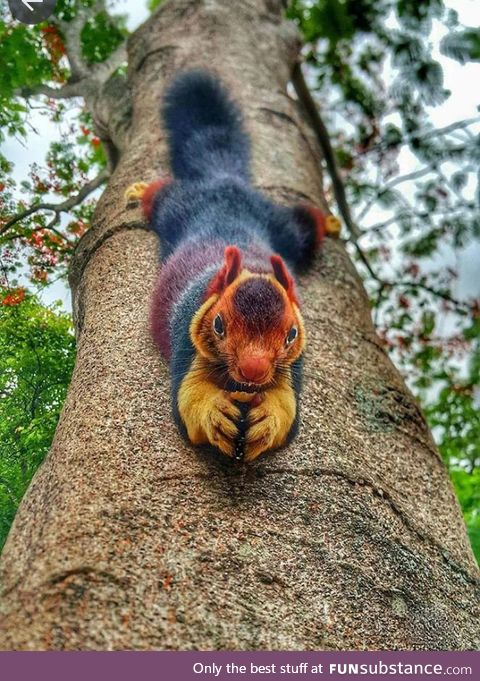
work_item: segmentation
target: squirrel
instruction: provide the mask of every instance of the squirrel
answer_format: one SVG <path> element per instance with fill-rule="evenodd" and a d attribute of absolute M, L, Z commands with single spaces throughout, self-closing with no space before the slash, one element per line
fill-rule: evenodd
<path fill-rule="evenodd" d="M 150 321 L 154 341 L 171 366 L 173 415 L 182 435 L 195 445 L 208 445 L 236 460 L 252 461 L 261 454 L 289 443 L 297 433 L 303 357 L 306 336 L 293 274 L 309 265 L 327 233 L 338 236 L 340 221 L 311 205 L 288 207 L 275 204 L 253 188 L 250 173 L 250 142 L 239 110 L 220 81 L 206 71 L 187 71 L 176 77 L 164 96 L 162 113 L 168 136 L 173 178 L 132 185 L 125 194 L 128 201 L 142 200 L 144 214 L 160 239 L 161 266 L 152 299 Z"/>

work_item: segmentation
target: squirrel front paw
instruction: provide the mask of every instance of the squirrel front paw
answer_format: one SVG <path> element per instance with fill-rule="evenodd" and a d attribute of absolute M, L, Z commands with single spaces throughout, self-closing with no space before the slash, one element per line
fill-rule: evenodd
<path fill-rule="evenodd" d="M 167 177 L 168 178 L 159 179 L 149 184 L 142 182 L 138 182 L 133 184 L 128 187 L 124 194 L 127 205 L 141 202 L 144 216 L 150 221 L 151 219 L 157 197 L 160 191 L 167 185 L 171 183 L 171 178 Z"/>
<path fill-rule="evenodd" d="M 233 456 L 235 449 L 235 443 L 239 435 L 238 423 L 241 416 L 239 408 L 233 404 L 231 400 L 226 393 L 221 392 L 214 398 L 210 402 L 205 412 L 202 425 L 204 431 L 209 443 L 221 451 L 229 456 Z"/>
<path fill-rule="evenodd" d="M 193 363 L 192 367 L 183 380 L 178 393 L 178 409 L 189 439 L 195 445 L 203 445 L 210 444 L 225 454 L 234 457 L 236 441 L 239 436 L 238 424 L 241 418 L 241 412 L 229 393 L 219 388 L 208 379 L 209 369 L 203 365 L 200 359 L 196 358 Z"/>
<path fill-rule="evenodd" d="M 283 384 L 263 394 L 261 403 L 251 409 L 248 414 L 248 425 L 246 433 L 245 461 L 252 461 L 266 451 L 278 448 L 285 444 L 293 426 L 297 412 L 295 394 L 287 381 Z"/>
<path fill-rule="evenodd" d="M 241 393 L 230 393 L 220 388 L 210 381 L 211 367 L 203 359 L 197 356 L 181 383 L 177 397 L 178 411 L 190 441 L 195 445 L 204 445 L 209 444 L 228 456 L 239 460 L 252 461 L 266 451 L 280 447 L 285 444 L 294 424 L 297 411 L 295 394 L 288 376 L 281 377 L 275 386 L 264 393 L 251 394 Z"/>
<path fill-rule="evenodd" d="M 262 405 L 250 411 L 248 418 L 248 422 L 249 426 L 247 430 L 245 452 L 245 461 L 252 461 L 264 452 L 274 448 L 277 440 L 287 439 L 288 431 L 284 437 L 280 432 L 281 421 L 276 414 L 269 411 L 266 407 Z"/>

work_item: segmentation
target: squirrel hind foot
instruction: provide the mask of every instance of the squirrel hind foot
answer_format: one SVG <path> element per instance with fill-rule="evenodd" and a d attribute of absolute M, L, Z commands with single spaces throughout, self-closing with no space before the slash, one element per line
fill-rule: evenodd
<path fill-rule="evenodd" d="M 129 203 L 140 201 L 143 199 L 145 192 L 149 186 L 149 184 L 144 182 L 137 182 L 129 186 L 125 192 L 124 195 L 125 200 Z"/>
<path fill-rule="evenodd" d="M 127 204 L 141 202 L 142 206 L 142 211 L 147 220 L 151 220 L 156 198 L 159 192 L 167 185 L 171 183 L 172 179 L 168 177 L 163 179 L 159 179 L 151 183 L 140 182 L 130 185 L 125 192 L 125 197 Z"/>
<path fill-rule="evenodd" d="M 332 215 L 328 215 L 325 220 L 325 231 L 327 235 L 334 238 L 338 238 L 341 232 L 341 228 L 342 228 L 340 219 Z"/>

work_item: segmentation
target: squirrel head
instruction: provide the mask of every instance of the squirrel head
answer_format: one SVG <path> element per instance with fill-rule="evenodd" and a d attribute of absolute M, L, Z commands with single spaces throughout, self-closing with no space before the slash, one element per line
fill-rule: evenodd
<path fill-rule="evenodd" d="M 225 263 L 209 285 L 205 302 L 194 316 L 190 329 L 191 339 L 197 351 L 210 362 L 225 386 L 231 385 L 233 390 L 261 391 L 274 383 L 276 378 L 299 357 L 305 346 L 305 331 L 295 292 L 294 282 L 281 257 L 276 255 L 271 257 L 272 274 L 254 274 L 243 268 L 240 250 L 233 245 L 225 249 Z"/>

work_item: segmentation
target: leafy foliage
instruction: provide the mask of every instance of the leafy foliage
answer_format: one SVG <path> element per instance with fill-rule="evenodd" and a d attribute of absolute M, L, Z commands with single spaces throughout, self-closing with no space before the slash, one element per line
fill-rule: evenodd
<path fill-rule="evenodd" d="M 43 307 L 38 300 L 21 289 L 14 291 L 0 290 L 0 548 L 2 547 L 19 503 L 37 468 L 44 458 L 50 446 L 73 368 L 75 352 L 75 344 L 70 317 L 55 307 Z"/>
<path fill-rule="evenodd" d="M 69 260 L 79 239 L 86 230 L 92 215 L 94 204 L 91 200 L 72 207 L 67 218 L 60 224 L 60 215 L 51 210 L 33 211 L 16 224 L 10 224 L 12 216 L 18 216 L 28 209 L 46 202 L 53 205 L 79 192 L 92 178 L 92 174 L 106 167 L 106 157 L 90 116 L 77 99 L 70 104 L 52 99 L 44 99 L 41 106 L 34 108 L 44 117 L 58 126 L 58 139 L 52 142 L 43 167 L 32 162 L 29 177 L 19 184 L 12 177 L 12 166 L 4 156 L 0 155 L 0 254 L 2 258 L 1 286 L 18 286 L 27 264 L 31 280 L 38 286 L 46 285 L 54 272 L 57 278 L 65 275 Z M 46 22 L 33 26 L 27 26 L 15 21 L 0 21 L 0 61 L 5 67 L 0 70 L 0 143 L 7 137 L 15 136 L 20 139 L 27 137 L 32 110 L 32 101 L 18 95 L 28 94 L 41 85 L 60 86 L 68 83 L 72 78 L 60 23 Z M 112 18 L 104 12 L 93 13 L 81 31 L 80 40 L 83 57 L 87 65 L 105 61 L 124 39 L 126 33 L 124 17 Z M 72 21 L 82 7 L 93 7 L 93 0 L 59 0 L 56 7 L 56 17 L 63 21 Z"/>
<path fill-rule="evenodd" d="M 65 132 L 61 133 L 60 139 L 52 143 L 46 159 L 46 167 L 42 168 L 35 163 L 31 164 L 30 177 L 18 185 L 10 174 L 11 167 L 6 162 L 4 176 L 0 168 L 0 245 L 2 260 L 2 270 L 0 274 L 0 286 L 18 286 L 27 266 L 32 281 L 38 286 L 45 286 L 54 272 L 57 277 L 64 277 L 69 261 L 77 243 L 86 230 L 93 212 L 94 202 L 90 200 L 72 208 L 68 219 L 59 224 L 59 217 L 51 211 L 39 211 L 27 216 L 20 222 L 8 227 L 12 215 L 21 214 L 28 208 L 44 202 L 46 194 L 53 204 L 78 192 L 89 180 L 89 173 L 92 168 L 101 168 L 105 166 L 104 152 L 97 137 L 79 120 L 71 123 Z M 58 114 L 58 109 L 53 103 L 51 108 Z"/>
<path fill-rule="evenodd" d="M 122 24 L 114 23 L 106 12 L 102 12 L 95 16 L 86 23 L 81 35 L 82 43 L 83 53 L 89 63 L 100 63 L 106 60 L 124 40 L 126 32 Z"/>
<path fill-rule="evenodd" d="M 441 52 L 447 56 L 457 60 L 461 63 L 465 63 L 468 61 L 480 61 L 480 31 L 477 29 L 466 29 L 449 34 L 444 37 L 441 43 Z"/>
<path fill-rule="evenodd" d="M 149 0 L 148 6 L 149 6 L 150 11 L 154 11 L 162 4 L 163 0 Z"/>

